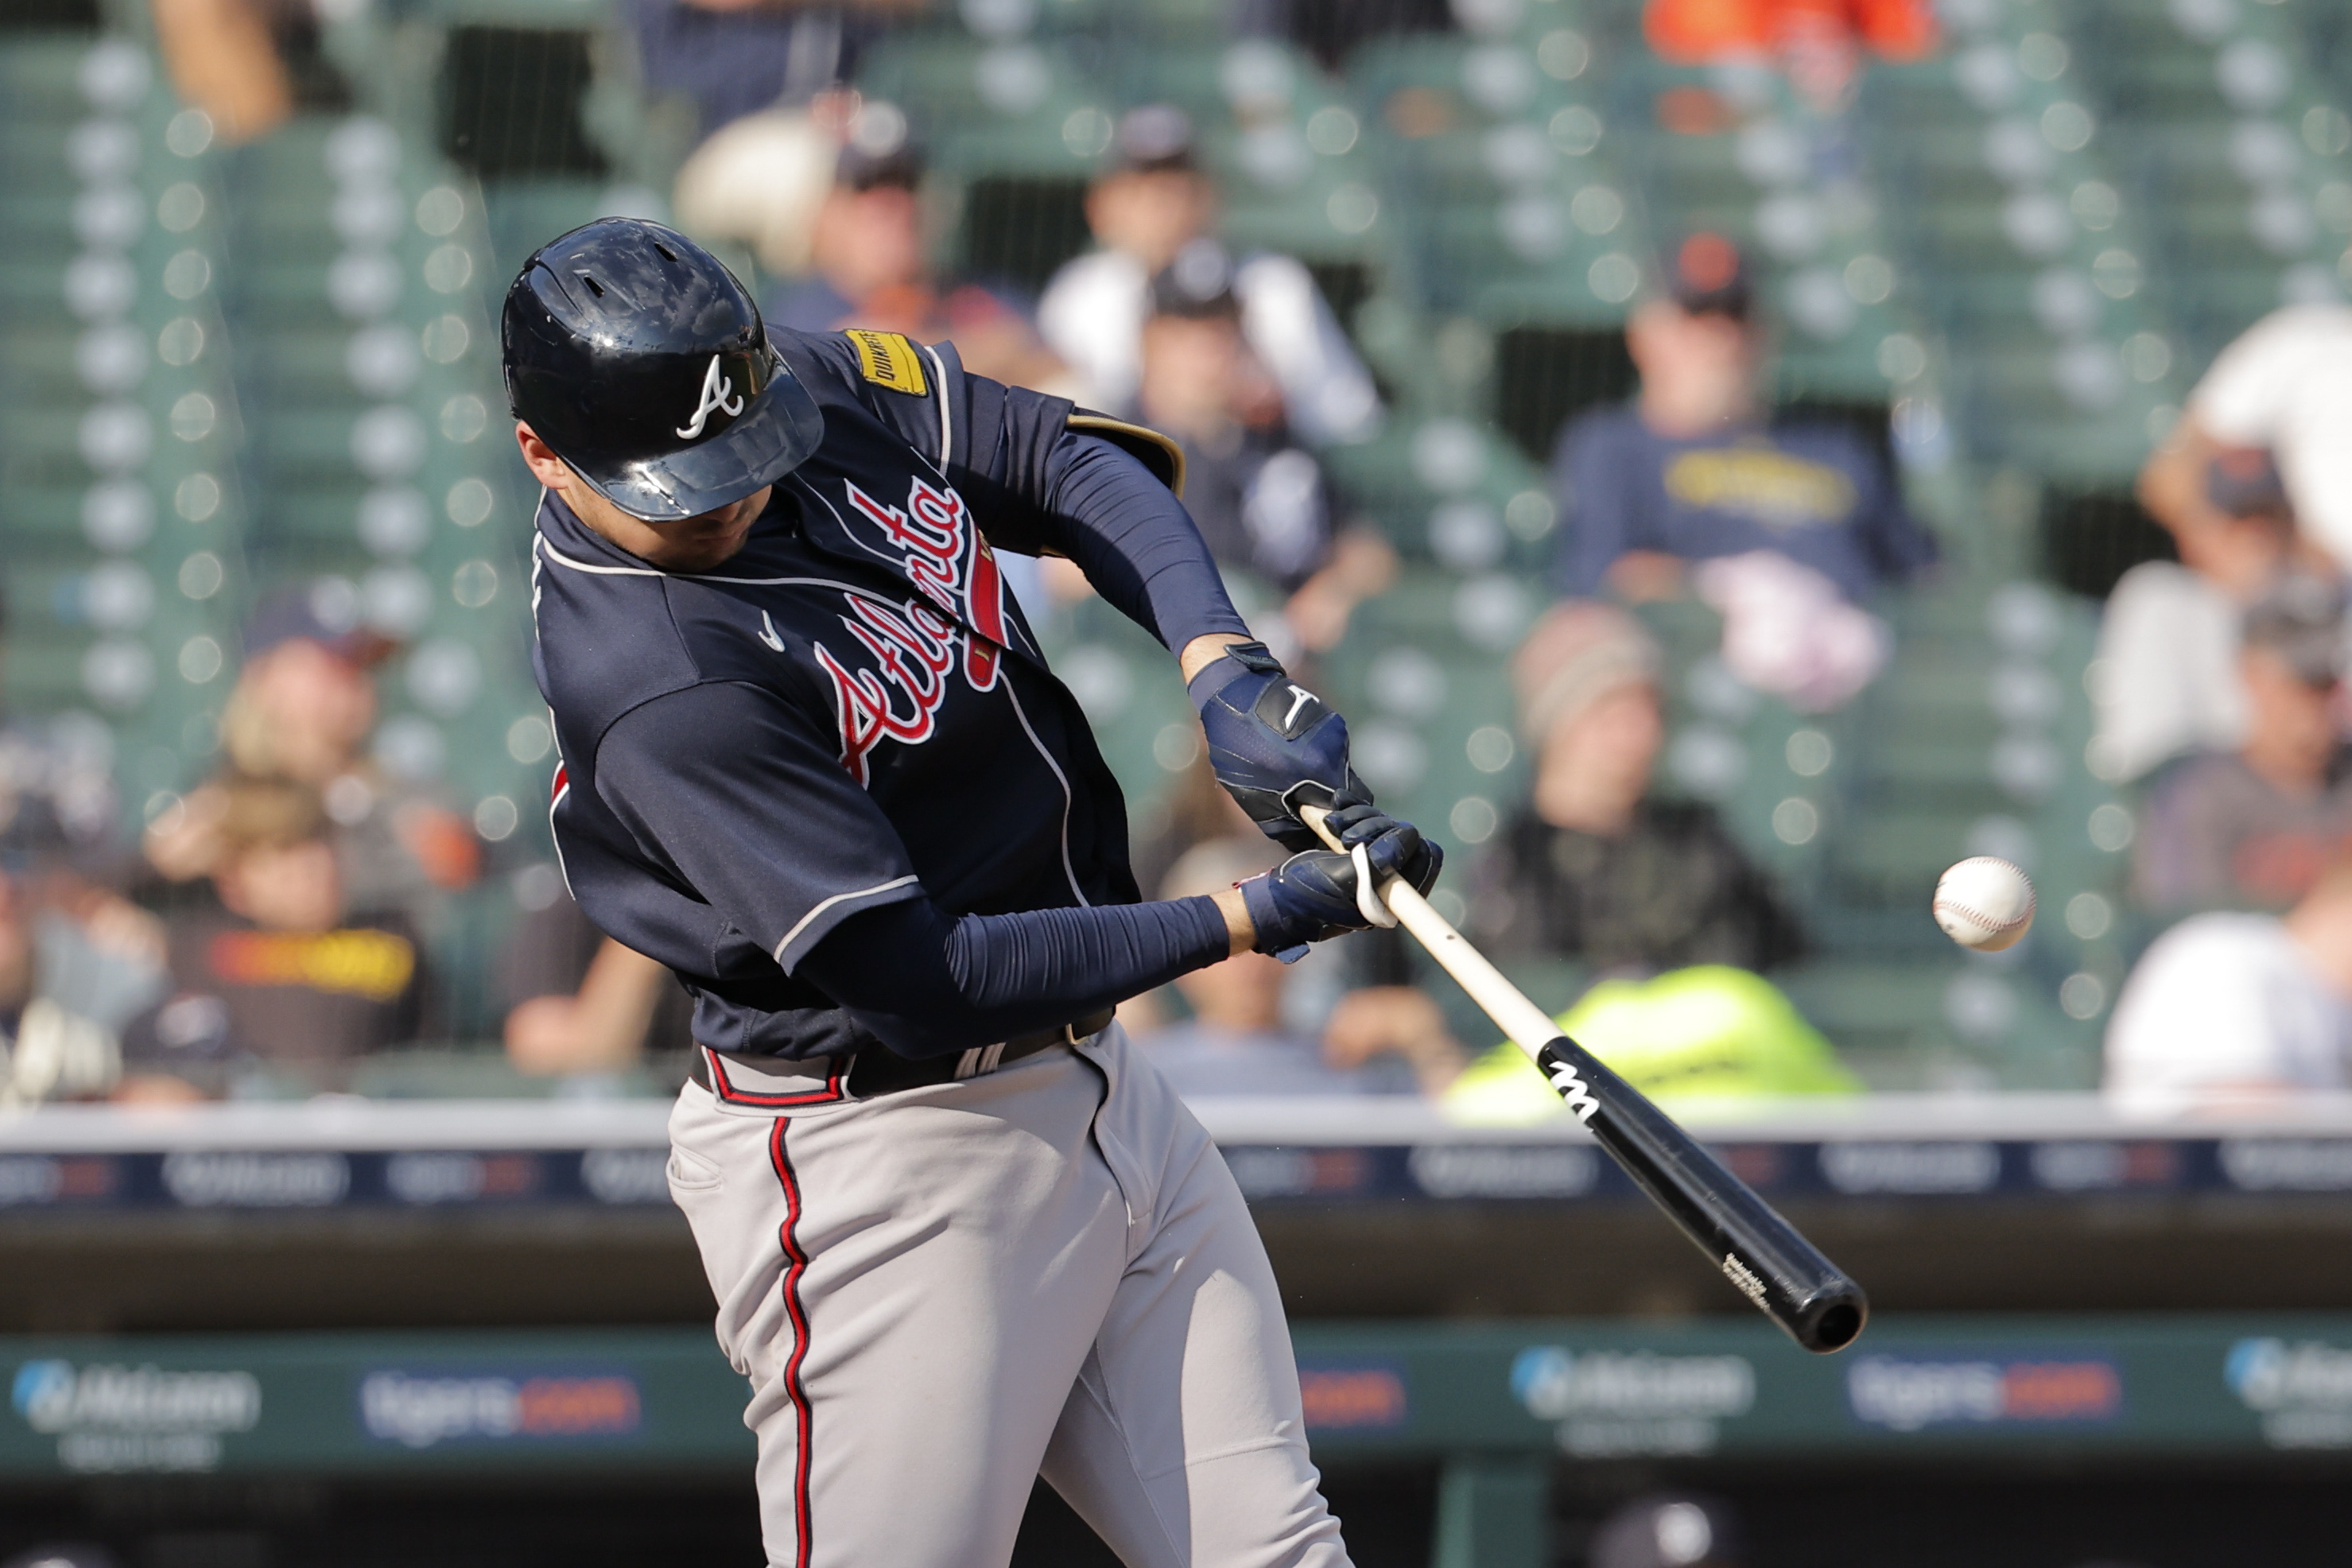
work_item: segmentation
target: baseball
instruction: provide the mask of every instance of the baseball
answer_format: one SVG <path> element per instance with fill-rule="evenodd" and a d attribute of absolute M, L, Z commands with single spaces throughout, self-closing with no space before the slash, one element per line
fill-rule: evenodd
<path fill-rule="evenodd" d="M 2027 875 L 2013 863 L 1992 857 L 1973 857 L 1951 866 L 1940 876 L 1931 906 L 1937 923 L 1956 943 L 1979 952 L 1998 952 L 2012 946 L 2032 925 L 2035 910 L 2035 894 Z"/>

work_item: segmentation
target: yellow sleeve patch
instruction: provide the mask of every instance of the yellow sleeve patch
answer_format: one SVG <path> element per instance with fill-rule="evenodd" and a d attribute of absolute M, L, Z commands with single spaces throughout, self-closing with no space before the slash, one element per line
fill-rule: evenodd
<path fill-rule="evenodd" d="M 915 396 L 927 395 L 928 388 L 918 351 L 905 335 L 866 329 L 849 329 L 845 334 L 856 351 L 865 379 L 890 390 Z"/>

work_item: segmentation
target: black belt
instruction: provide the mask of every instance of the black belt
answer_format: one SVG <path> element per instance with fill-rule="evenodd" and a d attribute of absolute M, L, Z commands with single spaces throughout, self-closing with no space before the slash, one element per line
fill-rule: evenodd
<path fill-rule="evenodd" d="M 1105 1009 L 1056 1028 L 1014 1037 L 996 1046 L 920 1058 L 904 1058 L 877 1044 L 862 1048 L 851 1058 L 845 1083 L 848 1099 L 863 1099 L 981 1076 L 1055 1047 L 1076 1045 L 1108 1027 L 1114 1018 L 1113 1009 Z M 699 1047 L 692 1053 L 689 1079 L 707 1089 L 712 1089 L 708 1055 Z M 784 1058 L 766 1058 L 777 1068 L 798 1068 L 819 1077 L 826 1076 L 825 1058 L 794 1061 Z"/>

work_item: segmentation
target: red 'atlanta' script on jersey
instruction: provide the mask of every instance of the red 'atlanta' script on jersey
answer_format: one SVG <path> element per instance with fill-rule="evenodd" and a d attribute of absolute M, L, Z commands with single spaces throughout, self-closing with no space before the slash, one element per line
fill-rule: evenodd
<path fill-rule="evenodd" d="M 996 685 L 1006 635 L 1001 575 L 989 545 L 972 526 L 961 495 L 915 477 L 904 509 L 884 505 L 849 480 L 844 484 L 850 505 L 901 552 L 906 574 L 926 601 L 893 607 L 851 595 L 842 623 L 876 662 L 873 669 L 853 669 L 821 643 L 814 646 L 815 658 L 833 682 L 841 731 L 843 764 L 862 785 L 869 781 L 866 754 L 884 739 L 918 745 L 930 737 L 961 640 L 963 673 L 972 690 L 985 693 Z"/>

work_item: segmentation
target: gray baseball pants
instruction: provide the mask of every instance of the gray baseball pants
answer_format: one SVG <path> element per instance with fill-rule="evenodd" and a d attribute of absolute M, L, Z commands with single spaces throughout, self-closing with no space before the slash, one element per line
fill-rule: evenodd
<path fill-rule="evenodd" d="M 770 1568 L 982 1568 L 1008 1562 L 1034 1478 L 1043 1475 L 1130 1568 L 1348 1568 L 1347 1553 L 1307 1454 L 1296 1368 L 1271 1268 L 1236 1185 L 1202 1126 L 1116 1024 L 1075 1048 L 1055 1048 L 964 1080 L 853 1101 L 825 1079 L 750 1070 L 729 1058 L 711 1089 L 688 1084 L 670 1119 L 672 1193 L 689 1220 L 718 1303 L 719 1343 L 752 1387 L 745 1421 L 758 1436 L 758 1486 Z"/>

